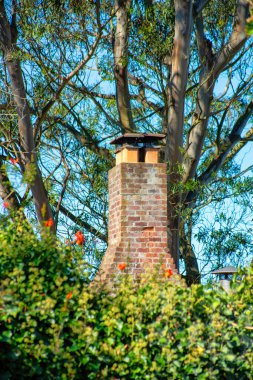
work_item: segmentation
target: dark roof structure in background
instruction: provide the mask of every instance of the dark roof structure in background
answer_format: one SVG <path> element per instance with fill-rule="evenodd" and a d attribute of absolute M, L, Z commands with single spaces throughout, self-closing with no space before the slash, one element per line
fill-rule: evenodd
<path fill-rule="evenodd" d="M 227 266 L 229 267 L 226 267 L 213 271 L 212 274 L 230 274 L 235 273 L 237 272 L 237 268 L 236 268 L 232 266 Z"/>

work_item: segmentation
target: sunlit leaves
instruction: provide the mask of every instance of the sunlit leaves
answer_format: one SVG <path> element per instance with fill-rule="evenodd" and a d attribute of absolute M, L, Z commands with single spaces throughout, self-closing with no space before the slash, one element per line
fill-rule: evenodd
<path fill-rule="evenodd" d="M 137 380 L 150 379 L 205 379 L 230 378 L 251 379 L 252 375 L 253 306 L 252 302 L 253 280 L 252 267 L 238 273 L 240 277 L 233 280 L 231 291 L 227 293 L 217 285 L 209 286 L 195 285 L 188 289 L 174 274 L 169 280 L 154 273 L 143 277 L 139 283 L 134 282 L 122 271 L 115 281 L 113 289 L 97 282 L 90 286 L 85 285 L 89 277 L 80 268 L 80 262 L 76 260 L 76 254 L 73 247 L 61 247 L 48 235 L 39 240 L 28 225 L 16 221 L 0 229 L 0 322 L 0 375 L 11 379 L 11 373 L 15 372 L 15 376 L 21 379 L 37 378 L 44 379 L 72 379 L 123 378 Z"/>

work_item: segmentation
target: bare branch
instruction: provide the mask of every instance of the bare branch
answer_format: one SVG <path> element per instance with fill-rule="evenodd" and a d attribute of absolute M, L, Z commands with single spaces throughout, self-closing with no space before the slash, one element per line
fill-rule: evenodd
<path fill-rule="evenodd" d="M 104 234 L 95 228 L 78 216 L 76 216 L 67 209 L 61 204 L 60 207 L 60 211 L 71 220 L 78 225 L 84 228 L 89 232 L 100 239 L 105 242 L 107 242 L 107 235 Z"/>
<path fill-rule="evenodd" d="M 213 56 L 210 50 L 210 56 L 207 55 L 206 63 L 202 70 L 200 78 L 200 85 L 197 97 L 197 104 L 195 114 L 193 118 L 192 128 L 190 129 L 184 162 L 184 172 L 183 181 L 185 182 L 191 178 L 194 178 L 200 158 L 210 114 L 210 108 L 213 96 L 214 84 L 220 73 L 224 68 L 233 58 L 241 48 L 247 39 L 247 36 L 245 32 L 245 25 L 248 12 L 248 2 L 245 0 L 239 0 L 238 3 L 235 24 L 228 43 L 223 48 L 216 56 Z M 203 34 L 203 28 L 201 27 L 196 29 L 199 34 L 201 43 L 203 43 L 204 39 L 207 41 Z M 202 52 L 201 55 L 203 57 Z"/>
<path fill-rule="evenodd" d="M 110 162 L 111 164 L 115 161 L 109 150 L 105 148 L 101 147 L 99 147 L 98 142 L 91 138 L 86 138 L 83 133 L 82 133 L 77 130 L 64 119 L 57 117 L 53 117 L 54 123 L 59 123 L 65 128 L 79 141 L 82 146 L 85 146 L 93 152 L 103 158 Z"/>
<path fill-rule="evenodd" d="M 59 98 L 61 93 L 66 86 L 70 81 L 86 64 L 92 57 L 97 47 L 101 37 L 101 31 L 99 34 L 85 58 L 65 77 L 61 77 L 61 82 L 57 89 L 54 93 L 51 98 L 48 102 L 41 110 L 39 113 L 39 115 L 36 120 L 34 126 L 36 131 L 39 127 L 52 107 Z"/>
<path fill-rule="evenodd" d="M 240 140 L 233 148 L 227 156 L 226 161 L 228 161 L 235 157 L 241 150 L 249 141 L 252 141 L 253 135 L 253 126 L 245 135 L 245 136 L 240 139 Z"/>
<path fill-rule="evenodd" d="M 128 76 L 130 84 L 134 86 L 138 86 L 143 88 L 147 90 L 152 92 L 157 95 L 160 96 L 162 95 L 161 91 L 158 90 L 152 87 L 146 82 L 142 79 L 133 75 L 130 73 L 128 73 Z"/>
<path fill-rule="evenodd" d="M 196 18 L 195 22 L 196 28 L 196 36 L 198 48 L 198 51 L 200 59 L 201 65 L 203 65 L 207 60 L 209 65 L 211 65 L 213 60 L 212 53 L 211 45 L 210 41 L 206 38 L 204 31 L 203 19 L 201 14 Z"/>
<path fill-rule="evenodd" d="M 194 15 L 195 17 L 199 15 L 207 4 L 208 4 L 210 0 L 196 0 L 194 3 L 193 7 L 194 11 Z"/>
<path fill-rule="evenodd" d="M 216 79 L 219 74 L 224 68 L 233 58 L 246 42 L 246 40 L 250 37 L 245 33 L 246 21 L 249 15 L 249 4 L 247 0 L 238 0 L 237 11 L 234 28 L 228 42 L 221 50 L 216 56 L 216 60 L 215 65 L 213 69 L 213 74 Z"/>
<path fill-rule="evenodd" d="M 71 81 L 70 81 L 68 85 L 73 89 L 78 92 L 86 96 L 89 95 L 100 98 L 108 100 L 115 99 L 116 101 L 116 96 L 113 94 L 107 94 L 96 92 L 92 90 L 88 89 L 89 88 L 83 85 L 80 87 L 75 83 Z"/>
<path fill-rule="evenodd" d="M 65 192 L 67 188 L 67 185 L 70 174 L 70 169 L 64 156 L 62 152 L 60 152 L 61 154 L 61 159 L 64 165 L 66 172 L 65 177 L 63 181 L 62 187 L 58 201 L 55 211 L 55 222 L 56 228 L 57 230 L 59 211 L 60 211 L 60 207 L 62 203 Z"/>
<path fill-rule="evenodd" d="M 198 179 L 202 184 L 207 184 L 211 181 L 213 173 L 215 173 L 222 167 L 224 163 L 228 158 L 228 156 L 233 149 L 237 143 L 242 143 L 241 138 L 241 134 L 253 112 L 253 99 L 248 105 L 246 109 L 242 115 L 238 118 L 231 132 L 228 137 L 220 146 L 220 154 L 216 157 L 213 160 L 205 171 L 205 172 L 200 175 Z M 246 139 L 247 142 L 247 136 Z"/>

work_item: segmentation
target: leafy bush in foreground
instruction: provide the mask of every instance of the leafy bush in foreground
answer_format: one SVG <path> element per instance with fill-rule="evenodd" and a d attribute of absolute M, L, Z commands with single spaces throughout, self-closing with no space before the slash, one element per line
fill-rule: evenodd
<path fill-rule="evenodd" d="M 10 222 L 0 233 L 0 379 L 7 379 L 207 379 L 253 379 L 253 355 L 252 351 L 253 335 L 253 271 L 250 267 L 240 284 L 235 284 L 232 292 L 228 294 L 221 289 L 213 289 L 199 285 L 187 288 L 166 278 L 161 279 L 154 275 L 145 277 L 138 285 L 132 283 L 130 279 L 123 275 L 113 290 L 97 284 L 90 286 L 86 283 L 83 273 L 84 265 L 76 252 L 67 248 L 62 248 L 45 233 L 44 239 L 38 239 L 27 226 L 18 222 Z"/>

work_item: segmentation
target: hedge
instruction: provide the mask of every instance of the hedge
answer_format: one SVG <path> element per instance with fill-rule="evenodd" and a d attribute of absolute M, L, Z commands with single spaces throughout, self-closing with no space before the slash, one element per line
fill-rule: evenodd
<path fill-rule="evenodd" d="M 240 274 L 243 278 L 240 283 L 234 281 L 231 292 L 227 293 L 218 287 L 197 285 L 187 288 L 179 282 L 154 274 L 143 277 L 139 283 L 134 283 L 122 270 L 118 275 L 113 288 L 100 284 L 89 285 L 85 272 L 86 266 L 81 247 L 73 248 L 63 247 L 48 234 L 46 228 L 39 239 L 28 225 L 15 220 L 7 222 L 0 232 L 0 379 L 187 379 L 253 379 L 253 355 L 252 351 L 253 337 L 253 271 L 252 266 Z"/>

